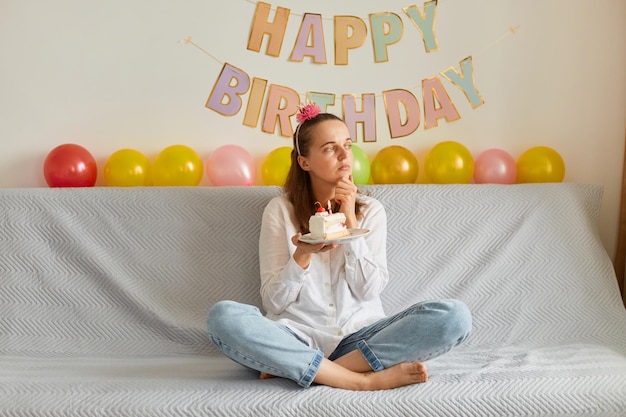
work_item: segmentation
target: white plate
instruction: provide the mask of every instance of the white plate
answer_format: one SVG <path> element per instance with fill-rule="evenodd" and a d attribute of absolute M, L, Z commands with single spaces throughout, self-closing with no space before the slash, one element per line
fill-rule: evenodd
<path fill-rule="evenodd" d="M 334 239 L 329 240 L 317 239 L 312 239 L 310 233 L 301 236 L 299 240 L 306 243 L 313 244 L 317 244 L 321 243 L 330 244 L 335 243 L 340 244 L 345 243 L 358 238 L 366 236 L 370 232 L 369 229 L 349 229 L 349 235 L 342 237 Z"/>

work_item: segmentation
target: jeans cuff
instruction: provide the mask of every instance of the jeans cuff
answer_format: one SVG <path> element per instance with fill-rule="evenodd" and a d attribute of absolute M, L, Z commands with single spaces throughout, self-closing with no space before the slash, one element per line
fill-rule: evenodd
<path fill-rule="evenodd" d="M 317 349 L 314 356 L 305 373 L 303 377 L 298 381 L 298 385 L 304 388 L 308 388 L 312 383 L 318 371 L 324 356 L 321 350 Z"/>
<path fill-rule="evenodd" d="M 371 349 L 363 339 L 357 343 L 357 347 L 365 358 L 366 360 L 374 371 L 380 371 L 384 369 L 384 367 L 380 361 Z"/>

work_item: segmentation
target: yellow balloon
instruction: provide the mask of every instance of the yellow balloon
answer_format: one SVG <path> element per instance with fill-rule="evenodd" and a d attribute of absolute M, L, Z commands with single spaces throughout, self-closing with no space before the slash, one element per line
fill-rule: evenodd
<path fill-rule="evenodd" d="M 261 173 L 264 185 L 271 186 L 269 185 L 282 186 L 285 184 L 287 176 L 291 166 L 291 157 L 292 147 L 281 147 L 276 149 L 275 149 L 268 154 L 262 163 L 261 169 Z"/>
<path fill-rule="evenodd" d="M 370 170 L 372 181 L 376 184 L 396 184 L 415 183 L 418 176 L 419 165 L 416 156 L 407 149 L 401 146 L 390 146 L 380 150 L 373 159 Z"/>
<path fill-rule="evenodd" d="M 429 182 L 437 184 L 466 184 L 471 182 L 474 170 L 474 162 L 473 157 L 469 150 L 463 145 L 454 141 L 447 141 L 436 144 L 425 157 L 425 173 Z"/>
<path fill-rule="evenodd" d="M 110 186 L 124 187 L 143 186 L 148 186 L 152 183 L 150 162 L 148 158 L 139 151 L 131 149 L 123 149 L 117 151 L 110 155 L 105 164 L 104 169 L 104 175 L 105 185 Z"/>
<path fill-rule="evenodd" d="M 529 149 L 522 154 L 517 162 L 517 174 L 516 183 L 523 183 L 563 182 L 565 174 L 565 164 L 563 159 L 557 151 L 549 147 L 543 146 L 538 146 Z"/>
<path fill-rule="evenodd" d="M 153 181 L 155 186 L 196 186 L 200 183 L 204 171 L 202 159 L 194 150 L 184 145 L 172 145 L 162 150 L 157 156 L 153 165 Z"/>

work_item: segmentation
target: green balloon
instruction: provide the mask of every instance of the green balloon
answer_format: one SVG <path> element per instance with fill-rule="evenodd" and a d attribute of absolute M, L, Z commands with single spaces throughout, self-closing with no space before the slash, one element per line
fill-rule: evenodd
<path fill-rule="evenodd" d="M 370 176 L 371 167 L 370 166 L 370 162 L 367 156 L 363 150 L 356 145 L 352 145 L 352 151 L 354 159 L 353 164 L 352 170 L 353 182 L 356 184 L 368 184 Z"/>

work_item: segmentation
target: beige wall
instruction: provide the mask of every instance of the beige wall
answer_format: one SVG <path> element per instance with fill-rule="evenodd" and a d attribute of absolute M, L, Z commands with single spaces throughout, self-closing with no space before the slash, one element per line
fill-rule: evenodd
<path fill-rule="evenodd" d="M 440 49 L 426 55 L 420 34 L 402 9 L 415 4 L 421 11 L 423 3 L 400 2 L 322 1 L 307 3 L 287 1 L 270 4 L 292 9 L 280 56 L 272 57 L 245 49 L 255 10 L 254 2 L 244 0 L 171 2 L 139 0 L 127 2 L 5 0 L 0 7 L 0 92 L 0 187 L 46 186 L 41 170 L 47 151 L 62 143 L 73 142 L 87 147 L 100 163 L 99 185 L 103 185 L 102 167 L 108 155 L 121 148 L 136 148 L 152 158 L 164 147 L 178 143 L 189 145 L 205 158 L 220 145 L 237 144 L 248 150 L 259 164 L 272 149 L 291 145 L 288 138 L 243 125 L 243 110 L 228 118 L 204 107 L 224 63 L 236 66 L 249 75 L 302 93 L 313 91 L 337 94 L 337 105 L 328 110 L 341 115 L 341 95 L 373 93 L 376 97 L 377 140 L 373 142 L 356 141 L 372 159 L 380 148 L 399 144 L 417 154 L 421 169 L 425 155 L 434 144 L 448 139 L 463 143 L 475 156 L 487 148 L 500 147 L 517 157 L 530 146 L 543 145 L 557 149 L 567 163 L 566 181 L 602 184 L 605 188 L 600 233 L 611 255 L 615 249 L 626 114 L 626 2 L 614 0 L 583 1 L 579 0 L 442 0 L 438 2 L 435 31 Z M 390 139 L 382 91 L 404 88 L 421 98 L 422 80 L 439 76 L 461 118 L 450 123 L 440 119 L 438 127 L 425 130 L 424 123 L 410 136 Z M 333 16 L 342 14 L 358 17 L 369 25 L 368 14 L 388 11 L 399 15 L 404 23 L 403 39 L 388 47 L 389 61 L 375 64 L 371 38 L 360 48 L 350 52 L 348 66 L 334 66 Z M 289 57 L 305 12 L 322 14 L 328 65 L 289 61 Z M 473 109 L 461 90 L 444 80 L 439 73 L 472 55 L 475 84 L 486 104 Z M 194 44 L 178 42 L 190 35 Z M 422 168 L 419 181 L 424 181 Z"/>

